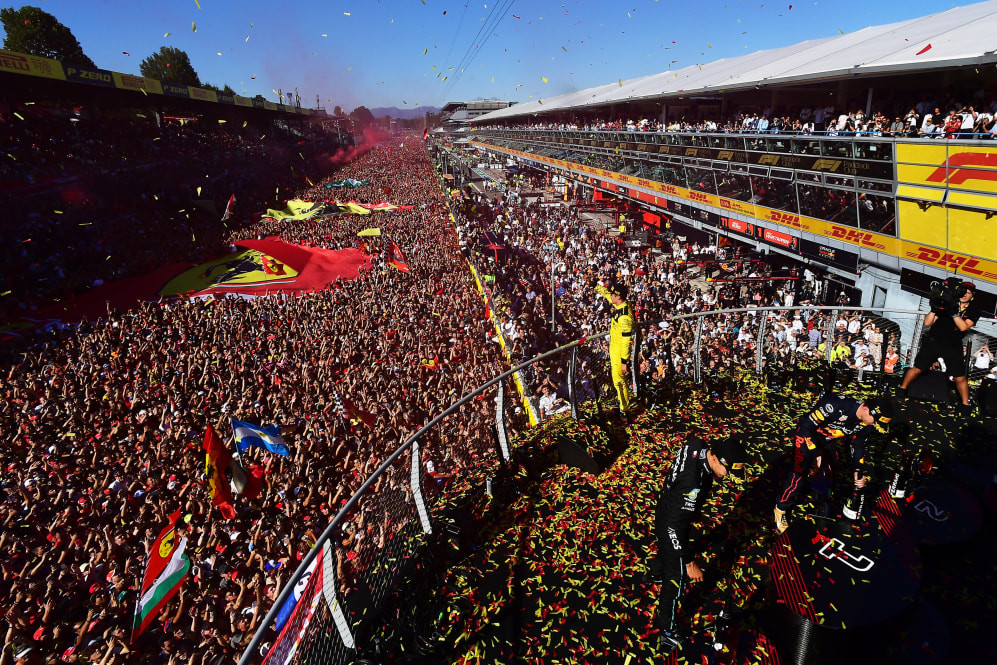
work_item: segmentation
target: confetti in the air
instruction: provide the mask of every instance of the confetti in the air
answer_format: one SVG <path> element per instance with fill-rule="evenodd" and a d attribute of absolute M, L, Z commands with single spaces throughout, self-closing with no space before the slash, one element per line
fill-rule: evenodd
<path fill-rule="evenodd" d="M 920 55 L 926 52 L 932 48 L 932 45 L 929 43 L 923 48 L 914 55 Z"/>
<path fill-rule="evenodd" d="M 192 31 L 195 32 L 197 31 L 196 24 L 196 22 L 192 22 Z"/>

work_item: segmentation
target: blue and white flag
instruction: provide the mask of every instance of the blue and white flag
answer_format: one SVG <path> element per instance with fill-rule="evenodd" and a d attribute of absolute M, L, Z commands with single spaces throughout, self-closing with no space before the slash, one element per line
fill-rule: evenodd
<path fill-rule="evenodd" d="M 241 456 L 249 447 L 261 447 L 272 453 L 290 458 L 290 452 L 279 432 L 279 428 L 276 424 L 264 427 L 237 420 L 233 418 L 231 423 L 238 450 Z"/>

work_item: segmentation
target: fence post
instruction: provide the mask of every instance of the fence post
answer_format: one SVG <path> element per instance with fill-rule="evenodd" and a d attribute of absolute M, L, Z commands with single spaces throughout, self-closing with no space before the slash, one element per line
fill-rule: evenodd
<path fill-rule="evenodd" d="M 702 367 L 701 356 L 701 341 L 705 315 L 702 313 L 697 314 L 697 322 L 694 341 L 694 379 L 697 383 L 701 382 L 701 371 Z"/>
<path fill-rule="evenodd" d="M 760 318 L 756 340 L 756 374 L 760 375 L 763 373 L 764 345 L 764 337 L 768 316 L 767 312 L 759 312 Z"/>
<path fill-rule="evenodd" d="M 424 533 L 431 534 L 432 532 L 431 526 L 421 487 L 421 476 L 420 453 L 418 441 L 416 439 L 411 446 L 411 467 L 410 486 L 412 491 L 416 509 Z"/>
<path fill-rule="evenodd" d="M 635 326 L 632 333 L 633 337 L 632 347 L 630 361 L 630 378 L 633 390 L 633 399 L 640 399 L 641 395 L 639 376 L 640 356 L 640 351 L 642 340 L 642 336 L 640 328 Z"/>
<path fill-rule="evenodd" d="M 501 457 L 504 461 L 508 462 L 510 458 L 510 452 L 508 446 L 508 439 L 505 421 L 504 408 L 504 381 L 498 381 L 498 392 L 496 400 L 496 420 L 495 425 L 497 438 Z"/>
<path fill-rule="evenodd" d="M 337 577 L 335 564 L 331 552 L 333 546 L 331 540 L 323 544 L 322 559 L 322 568 L 323 576 L 322 580 L 323 596 L 329 608 L 338 632 L 345 646 L 350 649 L 355 649 L 355 642 L 341 604 L 338 599 L 336 592 Z"/>
<path fill-rule="evenodd" d="M 830 364 L 833 344 L 834 346 L 834 335 L 838 313 L 838 309 L 832 309 L 830 313 L 827 326 L 825 333 L 825 361 Z"/>
<path fill-rule="evenodd" d="M 578 420 L 577 395 L 575 383 L 576 379 L 578 347 L 574 346 L 571 350 L 571 354 L 568 369 L 568 385 L 569 399 L 571 410 L 571 415 L 573 419 Z"/>

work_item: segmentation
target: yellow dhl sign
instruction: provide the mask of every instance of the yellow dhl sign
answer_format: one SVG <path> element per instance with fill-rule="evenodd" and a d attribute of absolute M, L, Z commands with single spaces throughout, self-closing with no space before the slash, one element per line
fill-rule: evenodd
<path fill-rule="evenodd" d="M 796 214 L 730 199 L 592 167 L 513 150 L 480 145 L 481 149 L 493 149 L 563 168 L 588 173 L 600 178 L 641 187 L 696 203 L 710 205 L 744 214 L 798 231 L 803 231 L 840 241 L 857 247 L 869 249 L 953 272 L 957 272 L 991 282 L 997 282 L 997 262 L 919 243 L 836 224 Z M 962 163 L 989 164 L 994 152 L 983 147 L 973 151 L 987 153 L 987 157 L 958 158 Z M 912 146 L 900 144 L 897 149 L 914 147 L 946 151 L 946 146 Z M 951 182 L 951 164 L 946 163 L 946 175 Z"/>

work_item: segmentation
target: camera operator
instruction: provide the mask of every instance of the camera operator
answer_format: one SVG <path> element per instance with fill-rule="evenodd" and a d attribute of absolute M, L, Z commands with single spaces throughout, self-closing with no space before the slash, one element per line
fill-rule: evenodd
<path fill-rule="evenodd" d="M 976 285 L 961 280 L 957 277 L 949 277 L 930 298 L 931 310 L 926 316 L 924 323 L 929 328 L 912 367 L 908 369 L 897 392 L 899 398 L 907 397 L 907 388 L 935 363 L 940 357 L 943 361 L 948 373 L 953 379 L 964 408 L 968 410 L 969 395 L 962 341 L 965 332 L 969 330 L 979 318 L 981 311 L 978 305 L 973 304 Z"/>

